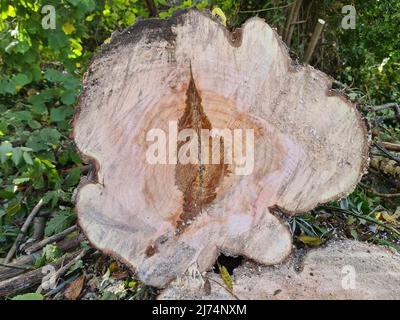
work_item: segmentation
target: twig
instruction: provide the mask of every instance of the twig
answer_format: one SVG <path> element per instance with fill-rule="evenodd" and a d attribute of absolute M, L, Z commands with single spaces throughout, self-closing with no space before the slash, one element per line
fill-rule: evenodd
<path fill-rule="evenodd" d="M 227 287 L 223 285 L 219 282 L 205 275 L 203 277 L 211 281 L 212 281 L 224 289 L 233 296 L 236 300 L 240 300 L 240 299 L 237 295 L 233 293 L 233 291 L 228 288 Z"/>
<path fill-rule="evenodd" d="M 297 21 L 293 23 L 295 25 L 302 24 L 307 22 L 307 20 L 299 20 L 301 21 Z"/>
<path fill-rule="evenodd" d="M 310 41 L 304 56 L 304 63 L 309 63 L 319 39 L 322 32 L 323 28 L 325 24 L 325 21 L 321 19 L 318 19 L 318 21 L 316 25 Z"/>
<path fill-rule="evenodd" d="M 393 143 L 387 142 L 381 142 L 382 146 L 386 149 L 390 151 L 400 152 L 400 144 Z"/>
<path fill-rule="evenodd" d="M 25 291 L 30 288 L 36 285 L 41 283 L 46 273 L 43 273 L 45 267 L 43 267 L 23 274 L 0 282 L 0 297 L 7 296 L 11 296 L 16 294 L 22 291 Z M 67 254 L 55 262 L 46 266 L 51 266 L 55 269 L 60 268 L 65 262 L 71 260 L 78 255 L 74 253 L 72 254 Z"/>
<path fill-rule="evenodd" d="M 86 249 L 82 249 L 78 255 L 70 261 L 64 266 L 63 266 L 58 270 L 56 271 L 51 280 L 56 280 L 69 270 L 72 265 L 78 261 L 83 258 L 86 253 Z M 36 293 L 42 293 L 44 289 L 43 288 L 43 283 L 37 288 Z"/>
<path fill-rule="evenodd" d="M 20 232 L 17 237 L 14 243 L 7 254 L 7 255 L 4 260 L 4 264 L 8 264 L 13 257 L 17 250 L 19 244 L 22 239 L 23 238 L 31 223 L 34 218 L 40 210 L 44 204 L 43 199 L 41 199 L 28 216 L 23 225 L 21 228 Z"/>
<path fill-rule="evenodd" d="M 400 164 L 400 158 L 399 158 L 392 154 L 384 147 L 379 143 L 378 142 L 374 142 L 374 146 L 375 146 L 389 158 L 392 160 L 393 160 Z"/>
<path fill-rule="evenodd" d="M 296 0 L 295 4 L 292 10 L 291 10 L 286 29 L 285 41 L 288 47 L 289 46 L 290 48 L 290 45 L 294 29 L 295 24 L 293 24 L 297 21 L 299 14 L 300 10 L 303 0 Z"/>
<path fill-rule="evenodd" d="M 368 110 L 376 112 L 379 111 L 386 109 L 391 108 L 395 111 L 396 117 L 400 119 L 400 107 L 398 103 L 386 103 L 386 104 L 374 106 L 368 106 L 366 107 Z"/>
<path fill-rule="evenodd" d="M 6 268 L 21 270 L 27 271 L 32 270 L 36 269 L 31 266 L 29 266 L 23 267 L 25 266 L 16 265 L 6 264 L 0 263 L 0 266 Z"/>
<path fill-rule="evenodd" d="M 75 225 L 74 225 L 61 232 L 50 237 L 46 238 L 39 242 L 33 244 L 24 250 L 27 254 L 31 254 L 41 249 L 47 245 L 48 244 L 52 243 L 57 242 L 64 238 L 69 234 L 77 230 L 77 226 Z"/>
<path fill-rule="evenodd" d="M 382 197 L 391 198 L 400 197 L 400 193 L 395 193 L 391 194 L 383 193 L 377 191 L 372 187 L 368 186 L 365 184 L 360 182 L 359 184 L 365 189 L 369 192 L 374 194 L 374 195 Z"/>
<path fill-rule="evenodd" d="M 42 255 L 42 251 L 38 251 L 30 255 L 25 255 L 20 257 L 16 259 L 15 263 L 9 264 L 5 266 L 0 266 L 0 281 L 2 281 L 10 278 L 15 277 L 27 271 L 25 267 L 31 266 L 32 267 L 37 259 Z M 80 235 L 63 240 L 58 243 L 58 246 L 62 252 L 66 252 L 77 248 L 80 244 L 85 238 L 81 233 Z"/>
<path fill-rule="evenodd" d="M 295 1 L 291 3 L 291 11 L 290 9 L 289 15 L 287 19 L 285 29 L 284 28 L 283 40 L 287 43 L 286 39 L 292 22 L 295 10 L 296 10 L 297 0 L 295 0 Z"/>
<path fill-rule="evenodd" d="M 328 206 L 320 206 L 321 210 L 322 209 L 333 211 L 337 211 L 346 214 L 354 216 L 358 218 L 363 219 L 370 222 L 380 226 L 384 228 L 393 232 L 399 236 L 400 236 L 400 231 L 377 220 L 368 216 L 361 215 L 349 210 L 336 207 Z"/>

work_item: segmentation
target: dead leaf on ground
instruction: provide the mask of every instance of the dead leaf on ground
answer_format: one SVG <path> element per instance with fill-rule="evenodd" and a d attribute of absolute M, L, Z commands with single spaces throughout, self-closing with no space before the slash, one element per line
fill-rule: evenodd
<path fill-rule="evenodd" d="M 205 295 L 210 295 L 211 293 L 211 284 L 209 280 L 210 279 L 205 279 L 204 286 L 203 288 L 205 292 Z"/>
<path fill-rule="evenodd" d="M 72 300 L 77 300 L 79 297 L 83 289 L 85 281 L 85 277 L 86 276 L 82 275 L 70 284 L 69 284 L 64 293 L 64 295 L 65 299 Z"/>

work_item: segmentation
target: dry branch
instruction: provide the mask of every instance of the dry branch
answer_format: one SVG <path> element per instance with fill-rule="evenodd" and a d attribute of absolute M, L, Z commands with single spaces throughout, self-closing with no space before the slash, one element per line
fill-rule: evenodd
<path fill-rule="evenodd" d="M 19 293 L 38 285 L 42 282 L 47 273 L 43 271 L 50 266 L 56 270 L 61 268 L 79 255 L 79 253 L 73 253 L 71 254 L 67 254 L 55 262 L 44 267 L 23 274 L 0 282 L 0 297 L 8 296 L 12 296 Z"/>
<path fill-rule="evenodd" d="M 319 39 L 322 32 L 323 28 L 325 24 L 325 21 L 321 19 L 318 19 L 318 20 L 311 38 L 305 53 L 304 58 L 304 63 L 309 63 Z"/>
<path fill-rule="evenodd" d="M 393 154 L 388 151 L 383 145 L 378 142 L 375 142 L 374 145 L 377 148 L 382 152 L 385 156 L 394 161 L 398 164 L 400 165 L 400 158 Z"/>
<path fill-rule="evenodd" d="M 381 143 L 384 148 L 390 151 L 400 152 L 400 144 L 397 143 L 383 142 Z"/>
<path fill-rule="evenodd" d="M 4 260 L 5 265 L 6 264 L 10 262 L 17 250 L 20 243 L 33 220 L 38 213 L 41 209 L 44 204 L 43 199 L 41 199 L 28 216 L 23 225 L 21 228 L 20 232 L 17 237 L 14 243 L 7 254 L 7 255 Z"/>
<path fill-rule="evenodd" d="M 278 264 L 290 254 L 292 246 L 291 235 L 285 223 L 271 213 L 276 206 L 289 215 L 308 211 L 318 204 L 337 199 L 352 192 L 366 168 L 368 160 L 367 132 L 361 117 L 352 103 L 331 91 L 332 79 L 309 66 L 295 66 L 278 35 L 262 19 L 252 18 L 233 34 L 203 11 L 181 11 L 168 20 L 153 19 L 140 22 L 114 37 L 92 63 L 86 76 L 74 124 L 73 136 L 84 160 L 96 166 L 96 180 L 80 186 L 76 208 L 80 225 L 94 246 L 120 259 L 136 270 L 139 279 L 150 285 L 162 287 L 194 265 L 202 272 L 211 268 L 220 251 L 233 255 L 242 255 L 264 264 Z M 240 146 L 233 145 L 233 155 L 241 154 L 248 159 L 230 159 L 229 136 L 217 130 L 211 139 L 197 133 L 215 129 L 241 132 Z M 174 138 L 178 132 L 194 132 L 194 139 Z M 173 160 L 177 154 L 186 155 L 191 154 L 188 162 Z M 237 174 L 246 162 L 250 169 L 247 175 Z M 254 142 L 246 144 L 246 138 L 254 133 Z M 149 153 L 164 163 L 149 161 Z M 211 148 L 210 140 L 219 142 L 216 148 Z M 207 155 L 217 161 L 205 163 Z M 151 139 L 148 132 L 161 135 Z"/>
<path fill-rule="evenodd" d="M 290 46 L 293 33 L 295 25 L 297 21 L 303 0 L 296 0 L 294 4 L 291 9 L 289 17 L 286 25 L 284 38 L 287 45 Z"/>
<path fill-rule="evenodd" d="M 393 109 L 397 118 L 400 119 L 400 108 L 399 104 L 395 103 L 385 103 L 387 104 L 372 106 L 366 106 L 367 110 L 373 111 L 375 112 L 380 111 L 391 108 L 392 109 Z"/>
<path fill-rule="evenodd" d="M 66 237 L 69 234 L 77 230 L 77 226 L 75 225 L 68 228 L 60 233 L 54 235 L 50 237 L 46 238 L 39 242 L 35 243 L 34 243 L 25 249 L 26 254 L 31 254 L 41 249 L 47 245 L 48 244 L 54 243 L 59 241 Z"/>
<path fill-rule="evenodd" d="M 364 188 L 364 189 L 373 194 L 380 197 L 389 198 L 395 198 L 400 197 L 400 193 L 383 193 L 376 190 L 372 187 L 366 185 L 362 183 L 359 184 Z"/>
<path fill-rule="evenodd" d="M 53 277 L 53 279 L 51 279 L 47 280 L 50 281 L 54 279 L 57 280 L 58 280 L 58 278 L 64 275 L 76 262 L 80 260 L 84 257 L 86 253 L 85 249 L 82 249 L 79 253 L 64 265 L 61 266 L 55 273 Z M 47 282 L 42 283 L 38 288 L 37 287 L 36 293 L 41 293 L 47 289 L 42 288 L 44 284 L 47 284 Z"/>

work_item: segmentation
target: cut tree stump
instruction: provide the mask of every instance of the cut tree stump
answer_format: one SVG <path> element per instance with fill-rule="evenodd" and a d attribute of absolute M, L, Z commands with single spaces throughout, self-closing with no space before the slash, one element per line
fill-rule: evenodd
<path fill-rule="evenodd" d="M 115 34 L 93 61 L 84 79 L 83 89 L 75 118 L 73 137 L 84 160 L 95 165 L 97 180 L 79 187 L 76 207 L 80 225 L 93 245 L 103 251 L 123 261 L 135 270 L 139 279 L 152 286 L 164 287 L 194 264 L 201 271 L 209 270 L 220 252 L 245 256 L 266 265 L 279 263 L 290 254 L 292 246 L 291 234 L 284 221 L 274 214 L 274 208 L 291 215 L 307 211 L 322 203 L 340 198 L 352 192 L 368 164 L 368 141 L 366 128 L 354 105 L 331 90 L 332 79 L 309 66 L 294 65 L 278 35 L 262 19 L 252 18 L 232 34 L 205 11 L 180 11 L 168 20 L 154 19 L 143 20 L 119 34 Z"/>
<path fill-rule="evenodd" d="M 187 274 L 172 283 L 157 298 L 161 300 L 179 299 L 205 299 L 209 300 L 230 299 L 252 300 L 323 299 L 385 299 L 395 300 L 400 299 L 400 254 L 392 252 L 385 248 L 356 241 L 347 240 L 331 241 L 324 247 L 313 249 L 305 253 L 301 250 L 295 251 L 289 260 L 277 266 L 261 266 L 249 261 L 234 269 L 232 277 L 233 281 L 233 289 L 231 294 L 227 289 L 219 274 L 210 271 L 202 277 L 195 273 Z M 204 284 L 208 278 L 209 285 Z"/>

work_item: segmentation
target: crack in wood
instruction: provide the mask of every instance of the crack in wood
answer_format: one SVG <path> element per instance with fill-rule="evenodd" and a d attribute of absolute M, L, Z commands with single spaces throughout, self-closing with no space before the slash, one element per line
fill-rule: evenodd
<path fill-rule="evenodd" d="M 203 109 L 201 97 L 196 87 L 192 72 L 190 69 L 190 79 L 186 95 L 186 105 L 184 113 L 178 122 L 178 131 L 186 129 L 194 129 L 197 135 L 197 150 L 198 164 L 181 164 L 179 160 L 175 170 L 175 182 L 178 188 L 183 194 L 183 204 L 182 211 L 177 222 L 175 231 L 176 235 L 181 234 L 195 219 L 200 214 L 206 206 L 210 205 L 216 197 L 216 188 L 221 182 L 223 178 L 228 172 L 228 166 L 224 164 L 224 151 L 223 138 L 220 136 L 220 161 L 216 164 L 211 164 L 212 152 L 212 138 L 208 136 L 209 160 L 207 164 L 202 163 L 202 129 L 212 130 L 211 123 L 208 118 Z M 177 146 L 178 154 L 181 147 L 189 142 L 189 138 L 185 141 L 178 141 Z"/>

